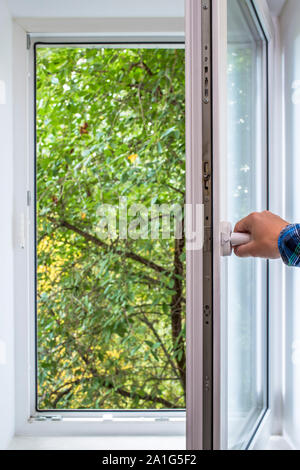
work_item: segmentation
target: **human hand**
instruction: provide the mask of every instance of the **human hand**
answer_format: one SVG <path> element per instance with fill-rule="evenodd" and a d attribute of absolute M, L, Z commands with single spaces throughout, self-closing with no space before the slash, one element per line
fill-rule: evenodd
<path fill-rule="evenodd" d="M 252 257 L 271 259 L 276 259 L 280 258 L 280 254 L 278 246 L 278 240 L 281 232 L 289 223 L 268 211 L 260 213 L 253 213 L 236 224 L 234 232 L 241 233 L 249 233 L 251 236 L 251 240 L 248 244 L 234 248 L 235 255 L 241 258 Z"/>

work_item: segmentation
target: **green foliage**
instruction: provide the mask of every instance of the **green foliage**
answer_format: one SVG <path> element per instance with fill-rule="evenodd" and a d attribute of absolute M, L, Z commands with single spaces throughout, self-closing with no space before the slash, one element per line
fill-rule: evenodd
<path fill-rule="evenodd" d="M 172 239 L 165 240 L 137 239 L 120 240 L 118 231 L 113 240 L 100 240 L 97 228 L 99 221 L 98 210 L 101 204 L 119 204 L 120 196 L 127 197 L 128 204 L 141 203 L 150 208 L 152 204 L 184 204 L 185 172 L 184 71 L 184 50 L 167 49 L 43 48 L 37 49 L 37 160 L 38 288 L 38 404 L 40 409 L 180 408 L 185 406 L 185 287 L 184 242 Z"/>

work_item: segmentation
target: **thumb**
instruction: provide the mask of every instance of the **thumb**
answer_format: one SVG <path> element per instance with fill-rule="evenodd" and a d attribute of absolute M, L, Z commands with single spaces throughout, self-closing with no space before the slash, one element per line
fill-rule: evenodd
<path fill-rule="evenodd" d="M 234 248 L 234 252 L 237 257 L 241 258 L 254 257 L 255 255 L 255 242 L 252 241 L 245 245 L 241 245 Z"/>

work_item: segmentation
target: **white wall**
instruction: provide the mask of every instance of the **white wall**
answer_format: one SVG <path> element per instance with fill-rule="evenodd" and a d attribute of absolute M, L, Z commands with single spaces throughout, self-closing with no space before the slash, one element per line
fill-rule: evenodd
<path fill-rule="evenodd" d="M 283 50 L 284 89 L 285 135 L 285 145 L 284 152 L 286 160 L 286 217 L 288 221 L 300 223 L 300 90 L 300 0 L 288 0 L 282 12 L 280 20 Z M 287 268 L 286 273 L 286 304 L 285 339 L 285 388 L 284 405 L 285 431 L 296 447 L 300 450 L 300 301 L 299 297 L 300 283 L 300 270 Z"/>
<path fill-rule="evenodd" d="M 20 26 L 28 32 L 35 33 L 72 33 L 77 34 L 90 32 L 104 34 L 111 32 L 128 33 L 148 33 L 155 32 L 174 33 L 179 32 L 183 34 L 184 28 L 184 10 L 185 0 L 77 0 L 6 0 L 12 16 Z"/>
<path fill-rule="evenodd" d="M 11 12 L 14 18 L 18 18 L 22 17 L 26 18 L 31 17 L 37 18 L 66 17 L 73 18 L 77 17 L 81 18 L 108 17 L 184 17 L 184 0 L 88 0 L 8 0 L 8 4 Z"/>
<path fill-rule="evenodd" d="M 279 16 L 284 5 L 286 0 L 267 0 L 269 7 L 272 13 L 272 15 L 277 16 Z"/>
<path fill-rule="evenodd" d="M 13 156 L 12 133 L 12 28 L 11 19 L 4 0 L 0 0 L 0 169 L 0 203 L 1 211 L 0 234 L 0 449 L 6 448 L 14 432 L 14 342 L 13 338 L 14 332 L 13 266 Z"/>

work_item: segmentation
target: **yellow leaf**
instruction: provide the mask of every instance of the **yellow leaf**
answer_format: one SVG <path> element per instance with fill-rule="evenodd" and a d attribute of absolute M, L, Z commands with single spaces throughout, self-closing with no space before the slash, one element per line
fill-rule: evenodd
<path fill-rule="evenodd" d="M 86 217 L 86 214 L 85 213 L 81 213 L 81 217 L 83 221 Z"/>
<path fill-rule="evenodd" d="M 131 163 L 134 163 L 138 157 L 138 155 L 136 154 L 132 154 L 128 157 L 128 161 L 129 159 Z"/>

